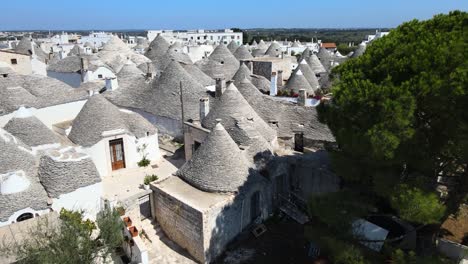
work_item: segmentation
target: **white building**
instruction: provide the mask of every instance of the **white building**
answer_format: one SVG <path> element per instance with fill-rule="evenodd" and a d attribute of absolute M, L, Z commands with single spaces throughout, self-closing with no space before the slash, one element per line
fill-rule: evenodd
<path fill-rule="evenodd" d="M 0 132 L 0 146 L 2 150 L 0 154 L 0 226 L 22 221 L 50 212 L 50 210 L 59 211 L 63 208 L 70 210 L 83 210 L 85 217 L 94 220 L 101 207 L 102 185 L 98 172 L 90 157 L 78 149 L 71 146 L 65 146 L 60 142 L 60 138 L 26 108 L 20 108 Z"/>
<path fill-rule="evenodd" d="M 106 99 L 101 94 L 92 95 L 78 115 L 71 124 L 71 129 L 68 135 L 69 139 L 74 143 L 81 146 L 84 152 L 86 152 L 92 159 L 102 177 L 110 175 L 113 171 L 125 168 L 138 168 L 138 162 L 145 158 L 151 161 L 155 161 L 159 159 L 160 155 L 159 150 L 157 129 L 145 119 L 138 114 L 128 110 L 120 109 Z"/>
<path fill-rule="evenodd" d="M 243 32 L 235 32 L 231 29 L 217 30 L 207 30 L 199 29 L 197 30 L 180 31 L 166 30 L 148 30 L 147 36 L 150 42 L 157 36 L 161 35 L 172 43 L 176 41 L 184 43 L 199 44 L 217 44 L 222 43 L 227 44 L 234 40 L 240 46 L 243 42 Z"/>
<path fill-rule="evenodd" d="M 93 45 L 93 48 L 99 48 L 101 47 L 111 39 L 113 35 L 111 33 L 103 32 L 93 32 L 86 36 L 82 36 L 80 40 L 78 42 L 84 44 L 88 42 Z"/>

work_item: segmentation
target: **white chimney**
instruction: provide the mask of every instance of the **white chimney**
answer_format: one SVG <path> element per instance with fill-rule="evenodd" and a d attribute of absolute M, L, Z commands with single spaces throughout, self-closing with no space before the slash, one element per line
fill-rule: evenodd
<path fill-rule="evenodd" d="M 34 42 L 32 39 L 30 43 L 31 45 L 31 54 L 33 57 L 36 56 L 35 51 Z"/>
<path fill-rule="evenodd" d="M 116 77 L 112 77 L 114 78 L 106 78 L 106 90 L 109 91 L 113 91 L 118 89 L 118 82 Z"/>
<path fill-rule="evenodd" d="M 201 98 L 200 101 L 200 110 L 199 108 L 200 121 L 202 121 L 208 114 L 210 110 L 209 107 L 209 98 L 207 97 L 205 98 Z"/>
<path fill-rule="evenodd" d="M 307 102 L 307 91 L 306 93 L 305 89 L 301 89 L 300 88 L 298 97 L 297 102 L 297 104 L 300 106 L 306 106 Z"/>
<path fill-rule="evenodd" d="M 277 94 L 277 74 L 276 72 L 272 72 L 270 86 L 270 96 L 276 96 Z"/>

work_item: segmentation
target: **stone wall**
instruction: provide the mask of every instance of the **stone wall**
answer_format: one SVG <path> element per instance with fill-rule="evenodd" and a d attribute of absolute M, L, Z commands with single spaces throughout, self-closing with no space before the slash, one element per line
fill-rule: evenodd
<path fill-rule="evenodd" d="M 268 61 L 253 61 L 252 64 L 253 62 L 252 70 L 253 74 L 264 76 L 267 80 L 271 80 L 272 70 L 272 62 Z"/>
<path fill-rule="evenodd" d="M 190 253 L 194 257 L 201 262 L 205 262 L 205 254 L 203 246 L 203 218 L 202 213 L 178 200 L 167 193 L 158 188 L 154 189 L 154 201 L 156 218 L 162 228 L 168 237 Z"/>
<path fill-rule="evenodd" d="M 205 236 L 204 245 L 207 250 L 206 255 L 207 262 L 211 262 L 224 252 L 227 245 L 239 234 L 253 225 L 250 214 L 251 210 L 251 198 L 254 193 L 260 191 L 260 208 L 261 212 L 260 217 L 263 220 L 267 219 L 272 213 L 271 186 L 267 180 L 259 178 L 248 182 L 244 189 L 230 202 L 213 207 L 210 211 L 204 213 L 204 230 Z"/>
<path fill-rule="evenodd" d="M 194 151 L 194 146 L 195 142 L 201 143 L 203 142 L 210 131 L 206 129 L 188 122 L 185 122 L 184 131 L 184 144 L 185 158 L 186 160 L 190 160 Z"/>

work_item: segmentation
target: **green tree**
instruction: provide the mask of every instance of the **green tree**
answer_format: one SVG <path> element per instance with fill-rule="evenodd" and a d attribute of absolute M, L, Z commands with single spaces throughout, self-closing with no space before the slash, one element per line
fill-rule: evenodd
<path fill-rule="evenodd" d="M 348 61 L 335 68 L 333 74 L 338 77 L 333 87 L 334 101 L 320 109 L 321 117 L 330 127 L 339 145 L 339 150 L 332 155 L 336 170 L 348 183 L 356 183 L 367 186 L 369 191 L 388 198 L 389 194 L 376 192 L 379 187 L 377 177 L 386 177 L 387 190 L 396 190 L 397 184 L 406 183 L 406 175 L 418 172 L 425 185 L 433 185 L 439 176 L 458 176 L 463 184 L 458 184 L 452 199 L 463 196 L 467 189 L 468 159 L 468 62 L 468 12 L 455 11 L 445 15 L 438 15 L 427 21 L 414 20 L 403 24 L 386 36 L 373 42 L 367 49 L 363 56 Z"/>
<path fill-rule="evenodd" d="M 438 223 L 445 213 L 445 206 L 440 201 L 435 193 L 427 193 L 416 187 L 410 187 L 405 184 L 398 185 L 398 189 L 391 198 L 391 206 L 396 209 L 401 217 L 406 220 L 422 224 L 429 224 Z"/>
<path fill-rule="evenodd" d="M 346 55 L 353 51 L 355 51 L 357 48 L 357 46 L 349 46 L 345 43 L 340 43 L 339 45 L 338 43 L 337 49 L 342 55 Z"/>
<path fill-rule="evenodd" d="M 107 209 L 99 213 L 97 218 L 96 223 L 88 220 L 83 220 L 83 212 L 70 211 L 62 209 L 59 217 L 57 221 L 39 221 L 37 225 L 29 231 L 28 237 L 24 242 L 19 245 L 3 245 L 2 252 L 15 255 L 19 259 L 17 263 L 42 264 L 68 263 L 70 264 L 97 263 L 108 258 L 115 248 L 121 245 L 123 238 L 122 230 L 123 224 L 119 217 L 119 214 L 114 210 Z"/>

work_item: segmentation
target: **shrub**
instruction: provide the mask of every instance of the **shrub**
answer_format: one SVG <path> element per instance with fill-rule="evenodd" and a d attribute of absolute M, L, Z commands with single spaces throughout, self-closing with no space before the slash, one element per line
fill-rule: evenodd
<path fill-rule="evenodd" d="M 144 179 L 144 184 L 147 185 L 152 182 L 158 180 L 158 176 L 153 174 L 151 175 L 146 175 Z"/>
<path fill-rule="evenodd" d="M 139 167 L 146 167 L 150 164 L 150 160 L 145 157 L 137 163 Z"/>

